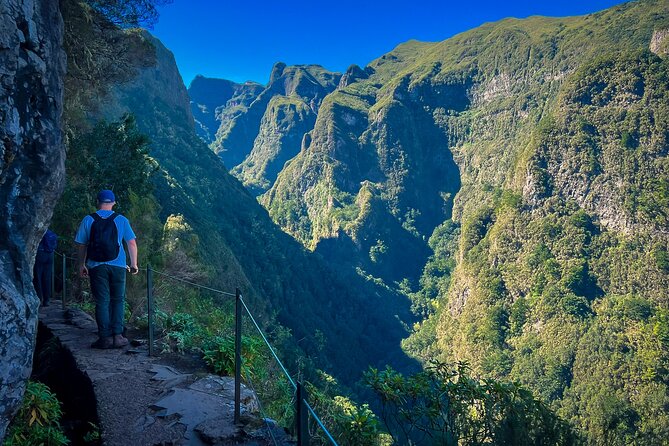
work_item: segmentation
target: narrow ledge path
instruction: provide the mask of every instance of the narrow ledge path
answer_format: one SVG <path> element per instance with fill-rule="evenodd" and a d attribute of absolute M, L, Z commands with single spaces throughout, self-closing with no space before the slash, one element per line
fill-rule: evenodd
<path fill-rule="evenodd" d="M 242 425 L 235 425 L 233 421 L 234 405 L 234 378 L 217 376 L 197 371 L 182 372 L 166 358 L 149 356 L 146 344 L 115 349 L 101 350 L 91 348 L 91 343 L 97 339 L 96 323 L 87 313 L 75 308 L 63 309 L 60 301 L 52 301 L 51 306 L 39 308 L 40 329 L 48 331 L 73 356 L 77 369 L 90 380 L 96 404 L 102 443 L 106 446 L 186 445 L 191 446 L 216 445 L 248 445 L 293 444 L 283 430 L 269 420 L 263 421 L 254 415 L 259 408 L 255 394 L 242 385 Z M 87 384 L 71 379 L 69 392 L 83 392 Z M 60 377 L 67 382 L 69 377 Z"/>

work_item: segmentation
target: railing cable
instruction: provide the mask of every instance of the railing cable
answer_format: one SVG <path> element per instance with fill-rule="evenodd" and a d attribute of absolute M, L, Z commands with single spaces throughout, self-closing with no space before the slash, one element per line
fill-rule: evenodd
<path fill-rule="evenodd" d="M 245 372 L 246 378 L 254 394 L 256 395 L 259 408 L 260 411 L 263 416 L 263 420 L 267 426 L 267 430 L 271 437 L 274 444 L 279 445 L 270 426 L 267 420 L 269 417 L 264 410 L 262 405 L 261 400 L 258 396 L 259 395 L 254 386 L 249 369 L 243 364 L 243 368 Z"/>
<path fill-rule="evenodd" d="M 152 268 L 152 271 L 160 275 L 192 286 L 210 291 L 216 293 L 228 296 L 235 297 L 235 294 L 202 285 L 197 284 L 163 272 L 156 270 Z"/>
<path fill-rule="evenodd" d="M 307 408 L 318 424 L 331 442 L 334 446 L 338 446 L 338 444 L 324 425 L 320 419 L 317 415 L 314 410 L 306 400 L 303 400 Z"/>
<path fill-rule="evenodd" d="M 77 259 L 78 258 L 71 257 L 62 252 L 54 251 L 55 254 L 60 255 L 60 256 L 70 260 L 76 261 Z"/>
<path fill-rule="evenodd" d="M 252 315 L 246 304 L 240 295 L 240 300 L 244 308 L 261 336 L 268 347 L 271 353 L 277 362 L 292 385 L 297 390 L 297 386 L 293 380 L 285 367 L 276 354 L 274 350 L 261 329 L 255 319 Z"/>

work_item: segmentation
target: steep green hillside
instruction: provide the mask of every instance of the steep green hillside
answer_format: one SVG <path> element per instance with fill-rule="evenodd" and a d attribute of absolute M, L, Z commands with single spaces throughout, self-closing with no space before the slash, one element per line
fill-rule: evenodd
<path fill-rule="evenodd" d="M 400 339 L 408 333 L 399 321 L 410 319 L 406 298 L 344 270 L 335 271 L 326 265 L 319 256 L 309 252 L 273 224 L 266 212 L 236 179 L 228 174 L 222 162 L 196 135 L 185 88 L 181 82 L 172 54 L 155 39 L 148 37 L 156 48 L 157 66 L 143 70 L 138 78 L 118 88 L 104 108 L 107 116 L 112 118 L 129 109 L 136 115 L 139 129 L 151 137 L 151 154 L 159 164 L 161 171 L 155 192 L 161 207 L 162 218 L 180 213 L 199 238 L 202 259 L 214 274 L 210 277 L 214 285 L 226 289 L 240 288 L 261 315 L 273 315 L 290 330 L 302 349 L 320 367 L 349 384 L 353 384 L 368 364 L 396 363 L 404 369 L 412 364 L 399 348 Z"/>
<path fill-rule="evenodd" d="M 231 171 L 238 179 L 255 194 L 263 192 L 271 186 L 285 163 L 299 152 L 304 134 L 313 128 L 316 115 L 301 98 L 293 96 L 274 96 L 269 102 L 259 125 L 259 132 L 254 141 L 252 150 L 244 160 Z"/>
<path fill-rule="evenodd" d="M 210 146 L 241 181 L 255 194 L 262 193 L 271 186 L 285 163 L 299 152 L 304 134 L 312 129 L 322 100 L 329 93 L 334 90 L 342 74 L 329 72 L 318 65 L 288 66 L 278 62 L 272 69 L 269 85 L 259 91 L 253 83 L 253 96 L 248 87 L 239 94 L 223 101 L 221 96 L 216 104 L 211 103 L 216 109 L 216 120 L 220 122 L 215 139 Z M 208 85 L 212 90 L 217 89 L 213 97 L 224 95 L 229 88 L 228 81 L 220 80 L 209 80 Z M 192 90 L 200 84 L 191 86 L 190 95 L 198 103 L 198 90 Z"/>
<path fill-rule="evenodd" d="M 485 25 L 440 43 L 407 42 L 344 79 L 339 88 L 323 100 L 313 129 L 305 134 L 300 153 L 287 163 L 261 201 L 274 221 L 309 249 L 409 293 L 416 313 L 425 318 L 403 345 L 420 359 L 465 360 L 482 376 L 513 378 L 525 383 L 580 428 L 591 444 L 660 444 L 669 434 L 669 424 L 664 415 L 669 407 L 667 322 L 669 278 L 667 214 L 669 196 L 668 67 L 669 4 L 664 0 L 636 1 L 583 17 L 511 19 Z"/>
<path fill-rule="evenodd" d="M 416 278 L 429 253 L 425 239 L 439 223 L 450 216 L 453 197 L 460 187 L 459 175 L 451 154 L 445 149 L 447 138 L 419 103 L 396 101 L 386 108 L 378 108 L 376 101 L 380 77 L 373 75 L 367 79 L 352 83 L 328 96 L 322 104 L 314 130 L 305 137 L 306 143 L 299 155 L 284 168 L 273 188 L 261 198 L 270 214 L 284 229 L 311 249 L 323 252 L 327 257 L 362 267 L 366 272 L 390 282 L 399 281 L 406 277 Z M 458 95 L 458 91 L 446 91 L 445 95 Z"/>

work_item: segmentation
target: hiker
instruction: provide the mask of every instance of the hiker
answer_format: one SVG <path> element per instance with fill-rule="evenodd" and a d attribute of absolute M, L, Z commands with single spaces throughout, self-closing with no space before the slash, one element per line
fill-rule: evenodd
<path fill-rule="evenodd" d="M 110 190 L 101 190 L 97 196 L 97 211 L 83 218 L 74 240 L 78 245 L 78 257 L 79 273 L 81 277 L 89 277 L 91 289 L 96 305 L 96 318 L 99 339 L 93 343 L 91 347 L 100 349 L 119 348 L 128 345 L 128 339 L 123 336 L 126 269 L 133 274 L 138 274 L 136 237 L 127 218 L 113 211 L 112 207 L 116 204 L 114 193 Z M 122 241 L 127 243 L 131 266 L 126 267 L 126 257 Z"/>
<path fill-rule="evenodd" d="M 57 235 L 48 228 L 38 246 L 33 271 L 33 283 L 36 293 L 40 300 L 42 306 L 47 307 L 50 303 L 52 288 L 54 253 L 57 247 Z"/>

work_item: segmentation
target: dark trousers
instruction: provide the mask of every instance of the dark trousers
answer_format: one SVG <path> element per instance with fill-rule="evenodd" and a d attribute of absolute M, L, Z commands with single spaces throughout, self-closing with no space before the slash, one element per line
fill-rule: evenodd
<path fill-rule="evenodd" d="M 42 251 L 37 251 L 33 273 L 33 282 L 36 293 L 43 305 L 48 305 L 51 298 L 52 286 L 52 274 L 54 254 Z"/>
<path fill-rule="evenodd" d="M 126 271 L 126 268 L 107 265 L 100 265 L 89 269 L 91 290 L 96 302 L 96 320 L 98 327 L 98 333 L 101 338 L 123 333 Z"/>

